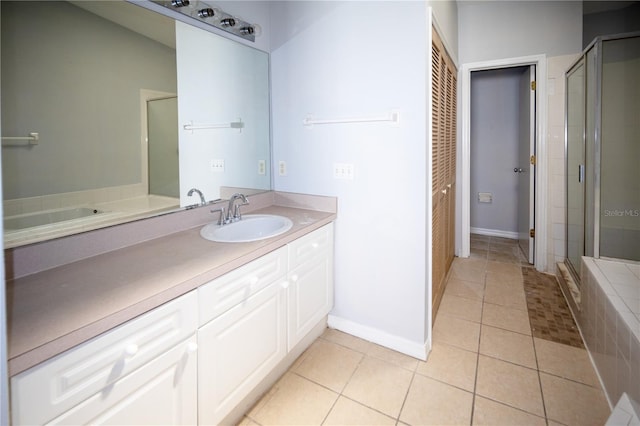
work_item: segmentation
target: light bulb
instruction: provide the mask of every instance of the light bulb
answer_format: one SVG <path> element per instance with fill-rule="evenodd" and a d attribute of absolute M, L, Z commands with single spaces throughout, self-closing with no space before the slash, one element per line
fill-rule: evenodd
<path fill-rule="evenodd" d="M 204 18 L 213 17 L 215 14 L 214 9 L 210 8 L 206 8 L 198 10 L 198 15 L 200 18 Z"/>

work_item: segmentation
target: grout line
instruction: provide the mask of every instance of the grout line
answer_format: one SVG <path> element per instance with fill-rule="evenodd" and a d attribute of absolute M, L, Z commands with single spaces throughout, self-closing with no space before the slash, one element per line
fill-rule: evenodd
<path fill-rule="evenodd" d="M 482 337 L 482 322 L 484 311 L 484 303 L 486 291 L 486 268 L 484 272 L 482 300 L 481 303 L 480 329 L 479 332 L 477 352 L 476 357 L 476 361 L 474 382 L 472 398 L 470 423 L 472 426 L 475 412 L 475 407 L 477 392 L 477 388 L 479 368 L 480 350 L 480 345 Z"/>
<path fill-rule="evenodd" d="M 416 372 L 413 372 L 409 385 L 407 388 L 404 398 L 397 416 L 395 419 L 396 419 L 396 424 L 400 423 L 400 418 L 405 406 L 407 399 L 415 378 Z"/>

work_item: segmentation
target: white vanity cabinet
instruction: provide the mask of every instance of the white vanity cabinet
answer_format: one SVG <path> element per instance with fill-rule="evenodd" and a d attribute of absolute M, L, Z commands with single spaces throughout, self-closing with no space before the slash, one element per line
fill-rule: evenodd
<path fill-rule="evenodd" d="M 210 320 L 198 330 L 198 411 L 200 424 L 218 424 L 284 359 L 288 352 L 328 314 L 333 302 L 333 225 L 329 224 L 200 288 L 199 298 L 201 322 Z"/>
<path fill-rule="evenodd" d="M 197 346 L 194 333 L 197 327 L 197 293 L 193 291 L 147 313 L 12 378 L 12 421 L 13 425 L 65 424 L 197 424 L 196 388 Z"/>
<path fill-rule="evenodd" d="M 256 259 L 180 297 L 11 378 L 11 417 L 13 425 L 60 424 L 177 424 L 218 424 L 255 391 L 270 373 L 282 367 L 303 350 L 301 340 L 320 324 L 331 308 L 333 300 L 333 224 L 328 224 L 274 251 Z"/>
<path fill-rule="evenodd" d="M 288 350 L 292 349 L 302 338 L 308 334 L 319 321 L 327 315 L 333 305 L 333 224 L 329 224 L 289 244 L 288 305 Z"/>
<path fill-rule="evenodd" d="M 287 247 L 282 247 L 199 288 L 199 299 L 201 326 L 198 331 L 199 350 L 198 381 L 198 411 L 200 424 L 217 424 L 283 359 L 287 352 L 286 335 L 286 299 Z"/>

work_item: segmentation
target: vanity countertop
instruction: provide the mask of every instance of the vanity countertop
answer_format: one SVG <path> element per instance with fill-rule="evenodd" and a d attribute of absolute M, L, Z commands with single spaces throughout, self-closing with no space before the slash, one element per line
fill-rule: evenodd
<path fill-rule="evenodd" d="M 200 226 L 174 233 L 13 280 L 7 281 L 9 374 L 14 375 L 67 350 L 171 300 L 335 220 L 336 213 L 273 205 L 250 212 L 256 214 L 275 214 L 289 217 L 293 222 L 293 227 L 285 233 L 265 240 L 245 243 L 216 243 L 200 238 Z"/>

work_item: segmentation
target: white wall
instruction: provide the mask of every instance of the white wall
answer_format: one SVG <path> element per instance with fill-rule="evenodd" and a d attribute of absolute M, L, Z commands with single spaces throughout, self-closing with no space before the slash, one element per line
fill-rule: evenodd
<path fill-rule="evenodd" d="M 467 63 L 541 54 L 555 56 L 579 52 L 581 48 L 582 28 L 582 2 L 576 1 L 459 1 L 458 6 L 460 63 Z"/>
<path fill-rule="evenodd" d="M 427 0 L 426 5 L 432 9 L 433 23 L 436 27 L 448 53 L 455 64 L 459 64 L 458 29 L 458 2 L 451 0 Z"/>
<path fill-rule="evenodd" d="M 428 333 L 426 326 L 429 309 L 427 305 L 426 247 L 429 234 L 426 228 L 427 126 L 427 61 L 430 50 L 426 6 L 420 2 L 278 2 L 272 7 L 272 95 L 274 171 L 279 161 L 286 161 L 287 176 L 275 176 L 275 190 L 338 196 L 339 210 L 336 224 L 335 303 L 332 318 L 352 333 L 376 339 L 381 343 L 415 354 L 423 350 Z M 400 125 L 395 127 L 388 124 L 338 124 L 305 128 L 302 123 L 308 113 L 320 118 L 366 117 L 383 115 L 392 109 L 400 110 Z M 355 169 L 354 180 L 337 180 L 333 178 L 333 163 L 352 163 Z"/>

